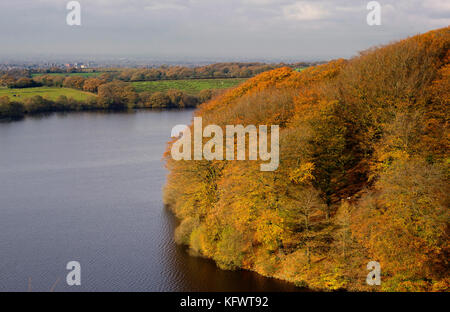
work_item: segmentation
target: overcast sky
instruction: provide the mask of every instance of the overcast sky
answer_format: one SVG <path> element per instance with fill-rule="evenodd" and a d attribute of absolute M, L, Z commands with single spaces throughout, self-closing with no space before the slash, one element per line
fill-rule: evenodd
<path fill-rule="evenodd" d="M 80 0 L 82 26 L 67 26 L 66 20 L 68 0 L 0 0 L 0 56 L 29 54 L 88 55 L 101 55 L 214 58 L 324 60 L 340 57 L 349 57 L 367 48 L 433 29 L 448 26 L 450 22 L 450 0 L 379 0 L 382 7 L 382 26 L 368 26 L 366 22 L 368 1 L 361 0 L 311 1 L 281 0 Z"/>

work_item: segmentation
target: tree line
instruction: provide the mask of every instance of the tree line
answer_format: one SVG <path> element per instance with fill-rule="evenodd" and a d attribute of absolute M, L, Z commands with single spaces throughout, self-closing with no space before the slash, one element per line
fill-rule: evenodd
<path fill-rule="evenodd" d="M 91 69 L 87 72 L 98 72 L 100 79 L 112 80 L 116 79 L 128 82 L 143 81 L 171 80 L 192 79 L 230 78 L 249 78 L 266 71 L 287 66 L 293 68 L 302 68 L 317 64 L 313 63 L 302 62 L 290 64 L 281 63 L 277 64 L 255 63 L 227 62 L 229 63 L 218 63 L 202 66 L 191 67 L 183 66 L 173 66 L 163 65 L 158 67 L 144 68 L 111 68 L 106 71 L 102 71 L 102 69 Z M 68 73 L 75 74 L 79 71 L 74 68 L 64 69 L 52 67 L 54 68 L 39 69 L 28 72 L 28 77 L 34 73 L 44 74 L 55 73 Z M 81 71 L 82 74 L 88 71 Z"/>

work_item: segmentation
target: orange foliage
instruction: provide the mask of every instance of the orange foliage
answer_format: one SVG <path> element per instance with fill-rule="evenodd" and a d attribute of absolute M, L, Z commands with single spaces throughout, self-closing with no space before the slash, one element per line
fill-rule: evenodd
<path fill-rule="evenodd" d="M 200 106 L 195 115 L 203 117 L 203 124 L 231 125 L 235 124 L 280 125 L 280 166 L 276 172 L 260 172 L 259 161 L 173 161 L 166 152 L 167 166 L 170 171 L 163 199 L 182 221 L 177 233 L 178 240 L 203 255 L 212 258 L 223 268 L 244 268 L 313 288 L 334 290 L 338 289 L 367 290 L 365 265 L 372 260 L 380 261 L 383 274 L 383 290 L 441 290 L 448 286 L 448 193 L 448 112 L 450 81 L 449 49 L 450 31 L 448 27 L 365 52 L 350 60 L 337 60 L 299 72 L 284 67 L 263 73 Z"/>

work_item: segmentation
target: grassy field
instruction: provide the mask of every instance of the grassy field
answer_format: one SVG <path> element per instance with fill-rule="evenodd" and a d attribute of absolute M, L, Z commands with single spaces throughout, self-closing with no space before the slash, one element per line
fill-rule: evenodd
<path fill-rule="evenodd" d="M 196 95 L 201 91 L 205 89 L 225 89 L 229 88 L 234 87 L 245 81 L 247 79 L 235 78 L 228 79 L 198 79 L 176 80 L 147 81 L 141 82 L 132 82 L 132 84 L 135 88 L 137 92 L 166 92 L 172 89 L 180 90 L 192 95 Z"/>
<path fill-rule="evenodd" d="M 81 76 L 86 78 L 89 77 L 96 77 L 104 73 L 105 72 L 90 72 L 88 73 L 44 73 L 32 74 L 32 76 L 33 78 L 39 76 L 45 75 L 54 76 L 61 76 L 65 77 L 72 76 Z"/>
<path fill-rule="evenodd" d="M 0 88 L 0 97 L 9 96 L 9 98 L 20 102 L 22 100 L 37 95 L 41 96 L 48 99 L 53 100 L 57 99 L 59 96 L 63 95 L 69 98 L 72 98 L 76 100 L 86 100 L 90 97 L 96 96 L 94 94 L 73 89 L 66 88 L 50 87 L 40 87 L 36 88 L 30 88 L 16 89 Z"/>

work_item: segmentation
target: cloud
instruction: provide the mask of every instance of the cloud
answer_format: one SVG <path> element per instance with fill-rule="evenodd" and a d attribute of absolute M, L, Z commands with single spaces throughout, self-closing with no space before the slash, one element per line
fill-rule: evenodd
<path fill-rule="evenodd" d="M 301 21 L 309 21 L 320 20 L 330 15 L 331 14 L 320 5 L 303 1 L 289 5 L 283 6 L 282 9 L 284 15 L 287 19 Z"/>
<path fill-rule="evenodd" d="M 450 1 L 446 0 L 424 0 L 423 3 L 423 7 L 426 8 L 434 10 L 443 11 L 443 10 L 447 12 L 448 13 L 450 13 Z"/>
<path fill-rule="evenodd" d="M 145 10 L 152 11 L 171 10 L 183 10 L 187 9 L 187 7 L 183 5 L 172 3 L 155 3 L 148 6 L 144 7 Z"/>

